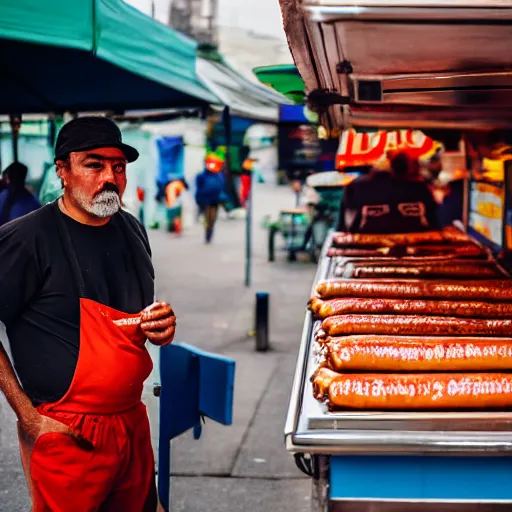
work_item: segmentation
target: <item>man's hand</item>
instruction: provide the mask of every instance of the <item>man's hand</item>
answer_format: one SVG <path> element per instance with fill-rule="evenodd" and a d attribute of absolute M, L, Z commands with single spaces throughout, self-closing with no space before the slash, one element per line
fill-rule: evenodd
<path fill-rule="evenodd" d="M 176 324 L 176 318 L 170 305 L 163 302 L 156 302 L 141 312 L 141 322 L 140 326 L 144 334 L 149 341 L 155 345 L 162 346 L 171 343 L 174 337 Z"/>
<path fill-rule="evenodd" d="M 92 444 L 81 436 L 80 434 L 71 430 L 67 425 L 47 416 L 39 414 L 39 413 L 35 408 L 29 412 L 24 414 L 19 420 L 19 429 L 21 434 L 26 441 L 33 445 L 40 436 L 47 433 L 59 433 L 69 435 L 81 447 L 86 450 L 92 450 L 93 448 Z"/>

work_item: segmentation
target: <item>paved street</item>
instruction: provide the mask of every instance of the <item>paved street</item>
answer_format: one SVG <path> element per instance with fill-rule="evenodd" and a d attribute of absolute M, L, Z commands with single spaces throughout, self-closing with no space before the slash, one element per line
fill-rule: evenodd
<path fill-rule="evenodd" d="M 253 285 L 251 289 L 244 288 L 244 221 L 221 219 L 218 223 L 213 245 L 203 245 L 201 225 L 197 224 L 179 237 L 161 232 L 151 233 L 154 260 L 157 273 L 157 297 L 173 304 L 178 318 L 178 327 L 176 339 L 235 359 L 237 363 L 235 393 L 234 424 L 230 427 L 222 427 L 208 420 L 200 440 L 194 441 L 190 432 L 173 442 L 172 459 L 172 511 L 245 512 L 305 512 L 309 510 L 309 482 L 296 468 L 291 457 L 284 450 L 282 433 L 306 303 L 316 267 L 306 262 L 287 263 L 284 253 L 279 254 L 276 263 L 267 263 L 267 233 L 259 227 L 264 214 L 276 215 L 280 208 L 293 206 L 294 198 L 289 189 L 264 184 L 256 186 L 255 195 Z M 29 510 L 24 481 L 19 464 L 12 416 L 2 401 L 0 418 L 1 438 L 0 465 L 0 511 L 20 512 Z M 254 296 L 257 291 L 269 291 L 271 304 L 271 351 L 264 354 L 254 353 L 254 339 L 248 336 L 253 324 Z"/>

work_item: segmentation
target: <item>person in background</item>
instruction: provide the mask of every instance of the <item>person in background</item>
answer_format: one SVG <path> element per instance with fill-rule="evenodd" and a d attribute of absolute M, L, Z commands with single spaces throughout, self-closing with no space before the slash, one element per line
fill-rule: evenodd
<path fill-rule="evenodd" d="M 40 208 L 41 205 L 37 198 L 25 187 L 25 182 L 28 172 L 28 168 L 24 165 L 15 161 L 5 169 L 4 174 L 6 177 L 7 187 L 0 192 L 0 226 L 12 220 L 19 218 Z"/>
<path fill-rule="evenodd" d="M 138 219 L 141 225 L 144 225 L 144 207 L 145 195 L 145 191 L 142 187 L 138 186 L 137 185 L 136 191 L 137 199 L 139 207 L 138 212 Z"/>
<path fill-rule="evenodd" d="M 449 174 L 441 173 L 439 177 L 442 186 L 443 196 L 438 208 L 438 216 L 440 227 L 444 227 L 452 225 L 456 221 L 463 221 L 464 205 L 464 197 L 465 181 L 468 177 L 468 172 L 464 170 L 459 169 L 454 172 Z"/>
<path fill-rule="evenodd" d="M 168 230 L 177 233 L 181 233 L 182 229 L 181 217 L 182 213 L 182 207 L 180 201 L 180 197 L 189 187 L 185 179 L 177 179 L 169 182 L 165 188 L 165 196 L 167 211 Z"/>
<path fill-rule="evenodd" d="M 6 189 L 8 185 L 6 175 L 4 170 L 0 176 L 0 192 L 1 192 Z"/>
<path fill-rule="evenodd" d="M 225 177 L 223 172 L 224 166 L 224 160 L 217 155 L 212 153 L 206 156 L 204 170 L 196 176 L 196 186 L 195 199 L 200 211 L 204 218 L 205 230 L 205 242 L 210 243 L 213 236 L 214 227 L 217 217 L 218 208 L 226 199 L 226 194 L 225 190 L 226 184 Z"/>
<path fill-rule="evenodd" d="M 416 174 L 417 162 L 406 151 L 400 151 L 377 163 L 369 174 L 358 178 L 346 187 L 340 210 L 337 230 L 355 233 L 390 233 L 419 232 L 437 228 L 437 206 L 427 184 L 410 178 Z"/>
<path fill-rule="evenodd" d="M 250 197 L 252 181 L 254 172 L 254 164 L 256 160 L 248 158 L 242 163 L 242 172 L 240 178 L 240 190 L 239 190 L 241 205 L 245 208 Z"/>

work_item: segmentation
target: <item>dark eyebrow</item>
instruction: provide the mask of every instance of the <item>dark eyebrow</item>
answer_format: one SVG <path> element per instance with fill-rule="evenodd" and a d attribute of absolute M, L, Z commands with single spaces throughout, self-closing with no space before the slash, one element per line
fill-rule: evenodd
<path fill-rule="evenodd" d="M 120 157 L 107 157 L 103 155 L 99 154 L 92 153 L 88 153 L 85 157 L 85 160 L 94 159 L 94 160 L 107 161 L 118 161 L 126 163 L 127 162 L 126 158 Z"/>

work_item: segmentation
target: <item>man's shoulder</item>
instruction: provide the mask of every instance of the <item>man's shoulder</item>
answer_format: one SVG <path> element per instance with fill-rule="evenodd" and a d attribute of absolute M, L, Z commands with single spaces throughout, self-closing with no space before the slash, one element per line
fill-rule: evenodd
<path fill-rule="evenodd" d="M 39 228 L 47 228 L 49 224 L 53 224 L 52 214 L 53 204 L 52 202 L 28 214 L 11 221 L 0 227 L 0 232 L 9 231 L 13 232 L 16 231 L 21 233 L 38 232 Z"/>
<path fill-rule="evenodd" d="M 134 215 L 127 211 L 122 208 L 119 212 L 119 217 L 122 223 L 142 241 L 145 246 L 148 253 L 151 253 L 150 249 L 149 238 L 146 231 L 144 227 Z"/>
<path fill-rule="evenodd" d="M 28 214 L 11 221 L 0 227 L 0 244 L 5 244 L 6 248 L 12 246 L 26 246 L 30 253 L 39 238 L 48 236 L 48 229 L 55 224 L 52 216 L 51 205 L 47 205 Z"/>

